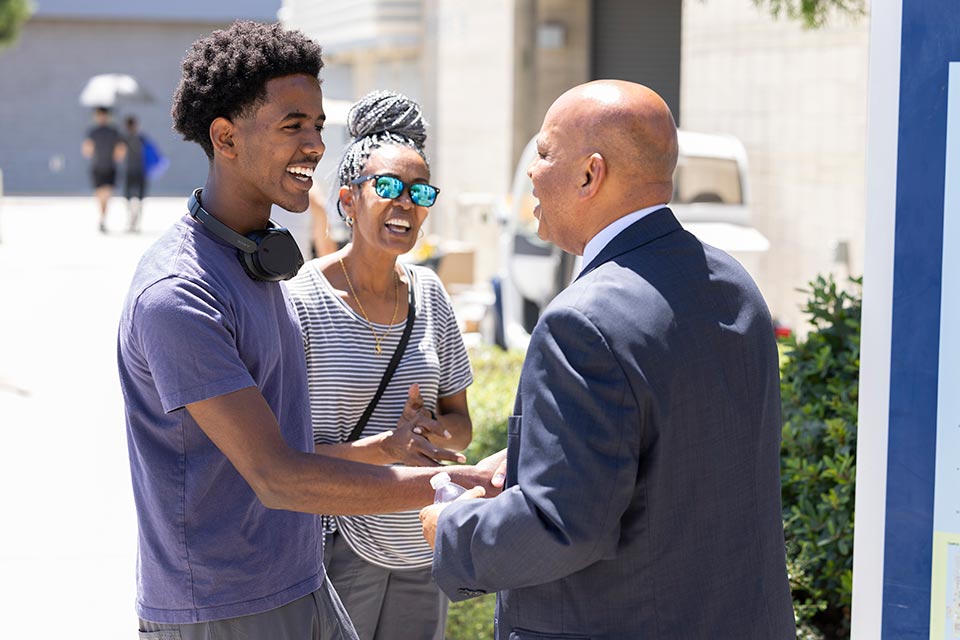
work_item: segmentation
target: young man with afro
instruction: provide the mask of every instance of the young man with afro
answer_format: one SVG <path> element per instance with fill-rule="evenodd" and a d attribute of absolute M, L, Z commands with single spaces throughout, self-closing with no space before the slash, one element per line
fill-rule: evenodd
<path fill-rule="evenodd" d="M 124 397 L 130 463 L 139 529 L 137 610 L 142 638 L 355 638 L 354 630 L 323 573 L 319 513 L 339 515 L 395 512 L 431 503 L 433 469 L 367 465 L 314 454 L 303 347 L 297 316 L 279 280 L 292 276 L 300 262 L 299 253 L 268 220 L 272 204 L 300 213 L 307 208 L 313 172 L 324 151 L 320 47 L 298 32 L 251 22 L 240 22 L 197 41 L 185 58 L 172 112 L 176 130 L 202 147 L 210 160 L 204 187 L 190 198 L 186 214 L 144 254 L 134 276 L 119 326 L 118 364 Z M 460 484 L 487 486 L 494 470 L 489 465 L 446 467 Z M 412 394 L 400 422 L 403 428 L 435 425 Z M 454 453 L 440 449 L 434 456 L 453 460 Z"/>

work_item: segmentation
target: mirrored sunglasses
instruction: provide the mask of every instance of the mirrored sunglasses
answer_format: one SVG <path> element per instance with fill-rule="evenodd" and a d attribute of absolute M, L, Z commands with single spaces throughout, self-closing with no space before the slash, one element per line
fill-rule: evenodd
<path fill-rule="evenodd" d="M 424 183 L 414 183 L 408 184 L 396 177 L 380 175 L 367 175 L 351 180 L 350 184 L 357 185 L 370 180 L 374 181 L 375 191 L 380 198 L 395 199 L 401 196 L 404 190 L 408 190 L 412 202 L 418 206 L 429 207 L 433 206 L 440 191 L 437 187 Z"/>

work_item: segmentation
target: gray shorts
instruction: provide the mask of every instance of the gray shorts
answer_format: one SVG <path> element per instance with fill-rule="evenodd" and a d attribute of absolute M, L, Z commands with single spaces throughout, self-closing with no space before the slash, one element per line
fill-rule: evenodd
<path fill-rule="evenodd" d="M 261 638 L 273 640 L 358 640 L 357 634 L 333 586 L 325 579 L 321 587 L 310 594 L 276 609 L 257 614 L 203 623 L 179 624 L 163 624 L 140 620 L 139 639 L 144 640 L 211 640 L 225 638 Z"/>

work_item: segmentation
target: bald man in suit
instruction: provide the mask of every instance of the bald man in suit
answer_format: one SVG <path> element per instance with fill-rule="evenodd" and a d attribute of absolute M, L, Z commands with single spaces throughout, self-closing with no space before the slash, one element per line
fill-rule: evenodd
<path fill-rule="evenodd" d="M 690 639 L 784 640 L 795 638 L 794 619 L 786 572 L 779 483 L 780 404 L 777 350 L 770 315 L 757 287 L 736 260 L 685 231 L 667 206 L 678 153 L 676 127 L 668 107 L 656 93 L 640 84 L 600 80 L 569 90 L 550 107 L 537 138 L 538 156 L 527 170 L 533 183 L 540 237 L 583 257 L 584 268 L 574 282 L 547 307 L 532 334 L 509 427 L 506 485 L 501 496 L 430 506 L 421 513 L 426 539 L 435 544 L 433 576 L 453 601 L 497 590 L 497 639 L 587 638 L 607 640 Z"/>

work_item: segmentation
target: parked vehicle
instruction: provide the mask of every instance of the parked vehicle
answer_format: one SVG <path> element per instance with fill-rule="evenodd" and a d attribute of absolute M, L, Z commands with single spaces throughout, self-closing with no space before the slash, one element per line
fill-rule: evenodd
<path fill-rule="evenodd" d="M 500 213 L 500 265 L 493 283 L 495 301 L 486 330 L 488 340 L 506 348 L 525 349 L 531 332 L 545 306 L 580 270 L 580 258 L 539 239 L 533 210 L 536 203 L 526 171 L 536 154 L 535 139 L 531 139 L 522 153 L 515 170 L 511 193 Z M 751 225 L 751 218 L 746 151 L 741 142 L 733 136 L 680 131 L 678 164 L 674 176 L 674 195 L 669 205 L 685 228 L 706 243 L 721 248 L 739 260 L 756 276 L 757 258 L 769 249 L 769 241 Z"/>

